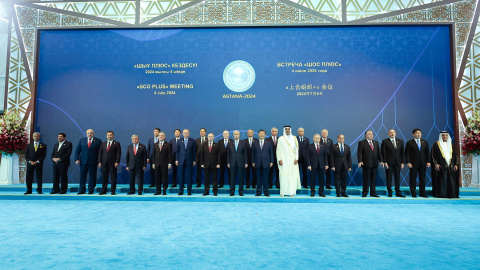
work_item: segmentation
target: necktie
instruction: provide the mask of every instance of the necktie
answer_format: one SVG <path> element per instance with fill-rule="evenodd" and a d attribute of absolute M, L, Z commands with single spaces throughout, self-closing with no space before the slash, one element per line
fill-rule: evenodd
<path fill-rule="evenodd" d="M 227 148 L 227 146 L 228 140 L 224 140 L 225 142 L 225 148 Z"/>
<path fill-rule="evenodd" d="M 154 143 L 157 143 L 158 142 L 158 138 L 156 136 L 154 139 Z"/>
<path fill-rule="evenodd" d="M 134 149 L 134 155 L 136 155 L 137 151 L 137 147 L 135 143 L 133 147 Z"/>
<path fill-rule="evenodd" d="M 238 142 L 236 139 L 235 144 L 235 151 L 239 150 L 238 149 Z"/>
<path fill-rule="evenodd" d="M 273 140 L 275 146 L 276 144 L 276 137 L 274 135 Z"/>
<path fill-rule="evenodd" d="M 211 153 L 212 145 L 210 141 L 209 146 L 209 153 Z"/>
<path fill-rule="evenodd" d="M 163 146 L 163 142 L 160 142 L 160 151 L 161 151 Z"/>
<path fill-rule="evenodd" d="M 417 139 L 417 141 L 418 149 L 421 150 L 421 148 L 420 139 Z"/>
<path fill-rule="evenodd" d="M 108 141 L 107 152 L 109 152 L 111 144 L 111 142 L 109 142 Z"/>
<path fill-rule="evenodd" d="M 188 141 L 188 139 L 186 139 L 184 140 L 185 148 L 186 149 L 187 149 Z"/>
<path fill-rule="evenodd" d="M 202 146 L 204 142 L 204 138 L 202 136 L 201 141 Z"/>
<path fill-rule="evenodd" d="M 396 143 L 394 138 L 393 140 L 392 138 L 392 142 L 395 150 L 396 149 L 397 149 Z"/>
<path fill-rule="evenodd" d="M 343 144 L 339 145 L 341 146 L 340 150 L 340 154 L 343 155 L 344 151 Z"/>
<path fill-rule="evenodd" d="M 374 151 L 374 147 L 371 141 L 369 142 L 371 150 Z"/>
<path fill-rule="evenodd" d="M 303 137 L 300 137 L 300 142 L 303 142 Z"/>
<path fill-rule="evenodd" d="M 176 138 L 176 140 L 175 144 L 177 145 L 178 144 L 178 140 L 180 139 Z"/>
<path fill-rule="evenodd" d="M 318 155 L 319 153 L 319 146 L 320 145 L 316 144 L 316 151 Z"/>
<path fill-rule="evenodd" d="M 63 141 L 61 144 L 60 142 L 57 150 L 57 153 L 61 148 L 62 144 L 63 146 Z"/>
<path fill-rule="evenodd" d="M 91 144 L 91 139 L 89 138 L 88 144 L 88 148 L 90 148 Z"/>
<path fill-rule="evenodd" d="M 263 140 L 261 140 L 260 143 L 261 150 L 263 150 Z"/>
<path fill-rule="evenodd" d="M 36 142 L 34 145 L 35 153 L 37 151 L 38 145 Z"/>
<path fill-rule="evenodd" d="M 252 140 L 253 139 L 249 138 L 249 142 L 250 148 L 252 145 Z"/>

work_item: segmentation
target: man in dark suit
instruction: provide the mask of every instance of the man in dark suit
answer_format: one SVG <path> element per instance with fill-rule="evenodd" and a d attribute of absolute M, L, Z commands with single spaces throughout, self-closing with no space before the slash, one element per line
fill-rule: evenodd
<path fill-rule="evenodd" d="M 266 133 L 263 129 L 258 132 L 259 140 L 254 141 L 252 145 L 252 167 L 254 167 L 257 175 L 257 185 L 256 196 L 261 196 L 263 189 L 263 194 L 268 197 L 270 196 L 268 188 L 268 183 L 269 171 L 272 166 L 274 161 L 273 148 L 272 143 L 265 140 Z"/>
<path fill-rule="evenodd" d="M 170 187 L 177 187 L 177 167 L 174 161 L 176 160 L 176 154 L 177 144 L 180 139 L 181 134 L 181 130 L 180 129 L 176 129 L 174 132 L 174 138 L 170 140 L 170 151 L 172 155 L 172 159 L 171 160 L 173 161 L 172 166 L 172 186 Z"/>
<path fill-rule="evenodd" d="M 199 157 L 197 157 L 200 163 L 199 165 L 197 162 L 197 166 L 201 166 L 205 172 L 205 191 L 203 194 L 203 196 L 209 195 L 209 192 L 211 180 L 212 177 L 213 186 L 213 190 L 214 196 L 217 196 L 218 191 L 217 172 L 217 168 L 220 168 L 219 159 L 219 145 L 214 142 L 214 135 L 215 134 L 212 133 L 208 134 L 208 141 L 204 142 L 199 153 Z"/>
<path fill-rule="evenodd" d="M 139 143 L 139 136 L 135 134 L 131 136 L 132 144 L 128 146 L 126 157 L 126 170 L 129 171 L 130 190 L 127 195 L 135 194 L 135 184 L 137 178 L 138 180 L 138 195 L 142 195 L 143 191 L 144 173 L 147 166 L 147 159 L 148 153 L 147 149 L 144 144 Z"/>
<path fill-rule="evenodd" d="M 326 147 L 326 152 L 327 156 L 330 156 L 331 149 L 333 145 L 333 141 L 329 138 L 328 137 L 328 131 L 327 129 L 323 129 L 321 132 L 321 137 L 322 135 L 321 141 L 321 145 Z M 331 168 L 329 168 L 325 170 L 326 188 L 328 189 L 332 189 L 331 185 L 332 177 Z"/>
<path fill-rule="evenodd" d="M 66 133 L 59 133 L 57 137 L 58 142 L 54 145 L 53 150 L 51 156 L 53 163 L 53 186 L 51 194 L 66 194 L 68 189 L 68 168 L 70 164 L 70 158 L 72 151 L 73 146 L 71 142 L 66 141 Z"/>
<path fill-rule="evenodd" d="M 203 143 L 207 141 L 206 134 L 206 130 L 205 128 L 201 128 L 199 131 L 200 135 L 200 138 L 197 138 L 195 142 L 196 144 L 196 158 L 197 156 L 196 165 L 196 187 L 201 187 L 202 169 L 202 168 L 199 162 L 199 154 L 202 148 Z"/>
<path fill-rule="evenodd" d="M 98 195 L 104 195 L 107 193 L 108 183 L 108 178 L 110 174 L 111 186 L 111 194 L 114 195 L 116 194 L 117 169 L 120 163 L 121 155 L 121 147 L 120 143 L 114 140 L 114 131 L 108 131 L 106 136 L 108 140 L 102 143 L 99 151 L 98 158 L 99 164 L 97 165 L 101 168 L 102 178 L 102 192 Z"/>
<path fill-rule="evenodd" d="M 34 132 L 32 136 L 33 141 L 28 144 L 25 150 L 25 158 L 27 163 L 26 180 L 27 191 L 26 191 L 25 195 L 32 194 L 32 190 L 34 171 L 36 174 L 37 184 L 37 188 L 36 190 L 38 194 L 43 194 L 42 189 L 43 162 L 46 156 L 47 146 L 46 144 L 40 142 L 41 134 L 38 132 Z"/>
<path fill-rule="evenodd" d="M 230 196 L 234 196 L 235 190 L 235 178 L 238 172 L 239 180 L 239 195 L 243 196 L 243 179 L 245 169 L 248 165 L 248 161 L 246 153 L 246 144 L 244 140 L 240 140 L 240 133 L 237 129 L 233 133 L 234 137 L 234 141 L 228 145 L 227 166 L 231 170 L 229 186 L 230 184 Z"/>
<path fill-rule="evenodd" d="M 161 189 L 163 184 L 163 195 L 166 195 L 166 190 L 168 187 L 168 171 L 171 167 L 172 160 L 171 159 L 172 156 L 170 151 L 171 147 L 169 143 L 165 141 L 165 133 L 160 131 L 159 136 L 159 142 L 154 145 L 154 153 L 152 161 L 152 167 L 154 168 L 156 176 L 155 175 L 156 181 L 156 193 L 153 195 L 157 195 L 161 194 Z"/>
<path fill-rule="evenodd" d="M 224 132 L 223 130 L 223 139 L 222 139 L 218 141 L 219 151 L 219 159 L 220 167 L 219 174 L 220 172 L 219 181 L 219 188 L 223 188 L 225 182 L 224 180 L 225 172 L 226 170 L 229 178 L 230 174 L 230 170 L 227 166 L 227 154 L 228 146 L 233 140 L 229 138 L 229 131 L 225 130 Z"/>
<path fill-rule="evenodd" d="M 405 157 L 408 169 L 410 167 L 409 175 L 410 173 L 410 189 L 413 198 L 417 197 L 416 192 L 416 179 L 418 173 L 419 183 L 420 197 L 428 198 L 425 191 L 425 182 L 426 168 L 430 167 L 430 153 L 428 141 L 421 139 L 422 133 L 420 129 L 414 129 L 412 132 L 414 138 L 406 143 L 405 152 Z"/>
<path fill-rule="evenodd" d="M 305 137 L 304 136 L 304 128 L 300 127 L 298 130 L 298 134 L 297 138 L 299 147 L 299 158 L 298 163 L 300 168 L 301 165 L 302 179 L 302 184 L 303 188 L 308 188 L 308 178 L 306 156 L 308 152 L 309 143 L 309 139 Z"/>
<path fill-rule="evenodd" d="M 404 166 L 404 159 L 405 157 L 403 140 L 396 138 L 396 133 L 394 129 L 389 129 L 388 134 L 389 138 L 382 140 L 381 151 L 383 160 L 386 171 L 386 179 L 387 183 L 388 197 L 392 197 L 392 175 L 394 176 L 395 182 L 395 189 L 397 197 L 406 197 L 401 193 L 400 186 L 401 182 L 400 175 L 400 171 Z"/>
<path fill-rule="evenodd" d="M 176 164 L 178 167 L 179 192 L 178 195 L 183 195 L 184 185 L 185 181 L 187 184 L 187 189 L 188 195 L 192 195 L 192 176 L 193 168 L 196 164 L 196 149 L 195 140 L 189 137 L 190 134 L 188 129 L 183 129 L 183 137 L 177 145 L 176 154 Z"/>
<path fill-rule="evenodd" d="M 306 159 L 308 168 L 311 172 L 310 188 L 311 190 L 311 197 L 315 197 L 315 183 L 317 175 L 319 180 L 319 196 L 325 197 L 324 193 L 324 189 L 325 183 L 324 184 L 325 176 L 325 170 L 328 169 L 328 156 L 326 150 L 326 144 L 321 145 L 321 139 L 320 134 L 315 134 L 313 138 L 314 143 L 310 144 L 306 154 Z"/>
<path fill-rule="evenodd" d="M 358 166 L 362 167 L 363 177 L 363 188 L 362 197 L 366 197 L 369 191 L 370 186 L 370 197 L 379 197 L 376 193 L 376 177 L 378 169 L 378 165 L 379 161 L 383 167 L 383 161 L 382 156 L 380 150 L 380 146 L 378 142 L 374 140 L 373 131 L 367 130 L 365 133 L 365 140 L 359 141 L 358 146 L 358 151 L 357 155 L 358 161 Z"/>
<path fill-rule="evenodd" d="M 351 171 L 352 163 L 350 147 L 344 143 L 344 135 L 340 134 L 337 138 L 338 143 L 332 146 L 330 154 L 330 166 L 333 172 L 334 172 L 336 193 L 337 197 L 349 197 L 346 192 L 347 184 L 347 172 Z"/>
<path fill-rule="evenodd" d="M 267 138 L 266 141 L 268 141 L 272 143 L 274 156 L 274 165 L 270 168 L 269 173 L 269 188 L 273 188 L 273 177 L 275 174 L 276 181 L 275 179 L 276 188 L 280 188 L 279 170 L 278 165 L 276 154 L 276 150 L 278 141 L 278 129 L 274 127 L 271 130 L 271 137 Z"/>
<path fill-rule="evenodd" d="M 150 165 L 150 183 L 149 187 L 155 187 L 156 177 L 155 170 L 152 165 L 151 160 L 153 159 L 154 151 L 154 144 L 158 144 L 159 138 L 159 133 L 161 132 L 160 128 L 155 128 L 153 131 L 154 137 L 149 138 L 147 149 L 148 155 L 147 161 Z"/>
<path fill-rule="evenodd" d="M 248 162 L 248 166 L 245 171 L 245 178 L 246 188 L 250 188 L 250 184 L 254 188 L 256 187 L 257 181 L 256 170 L 252 165 L 252 150 L 253 142 L 257 141 L 257 139 L 253 138 L 254 134 L 254 131 L 250 128 L 247 132 L 247 139 L 245 139 L 246 145 L 246 150 Z M 252 181 L 250 181 L 251 177 L 252 175 Z"/>
<path fill-rule="evenodd" d="M 96 186 L 97 175 L 98 155 L 102 141 L 94 136 L 94 132 L 91 128 L 86 131 L 87 137 L 80 139 L 75 152 L 75 156 L 76 164 L 80 166 L 80 177 L 79 192 L 76 194 L 86 194 L 86 186 L 87 172 L 88 174 L 89 182 L 88 184 L 89 194 L 93 194 Z"/>

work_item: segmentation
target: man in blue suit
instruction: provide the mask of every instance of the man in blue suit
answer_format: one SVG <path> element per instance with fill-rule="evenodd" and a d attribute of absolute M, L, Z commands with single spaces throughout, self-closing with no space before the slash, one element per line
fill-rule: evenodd
<path fill-rule="evenodd" d="M 188 129 L 183 129 L 183 138 L 179 140 L 176 150 L 176 160 L 175 164 L 179 167 L 177 169 L 178 171 L 179 191 L 178 195 L 183 195 L 184 186 L 185 180 L 187 183 L 187 187 L 188 195 L 191 195 L 192 191 L 192 176 L 193 168 L 196 163 L 196 151 L 195 140 L 189 137 L 190 134 Z"/>
<path fill-rule="evenodd" d="M 180 129 L 176 129 L 174 132 L 174 134 L 175 138 L 170 140 L 170 144 L 169 144 L 171 148 L 170 151 L 172 155 L 172 161 L 176 161 L 176 155 L 177 143 L 181 138 L 180 139 L 181 134 L 181 130 Z M 177 167 L 175 164 L 175 162 L 173 162 L 172 167 L 172 186 L 170 187 L 176 187 L 177 185 Z"/>
<path fill-rule="evenodd" d="M 258 132 L 259 140 L 255 140 L 252 144 L 252 166 L 257 170 L 255 170 L 257 177 L 257 185 L 256 196 L 260 196 L 262 193 L 262 186 L 263 188 L 263 194 L 268 197 L 270 196 L 268 188 L 269 175 L 269 171 L 273 164 L 274 160 L 273 151 L 273 147 L 271 142 L 265 140 L 266 133 L 263 129 Z"/>
<path fill-rule="evenodd" d="M 80 180 L 79 191 L 77 194 L 86 194 L 86 184 L 87 172 L 89 176 L 88 190 L 89 188 L 89 194 L 93 194 L 96 185 L 96 181 L 98 160 L 98 155 L 102 142 L 100 139 L 94 137 L 94 132 L 91 128 L 86 131 L 87 137 L 80 139 L 75 152 L 75 156 L 76 164 L 80 166 Z"/>
<path fill-rule="evenodd" d="M 228 144 L 227 165 L 230 170 L 230 196 L 234 196 L 235 190 L 235 178 L 238 172 L 239 178 L 239 195 L 243 197 L 243 183 L 245 168 L 247 168 L 248 164 L 247 154 L 246 149 L 246 142 L 240 139 L 240 133 L 237 129 L 233 133 L 234 137 L 234 141 Z"/>

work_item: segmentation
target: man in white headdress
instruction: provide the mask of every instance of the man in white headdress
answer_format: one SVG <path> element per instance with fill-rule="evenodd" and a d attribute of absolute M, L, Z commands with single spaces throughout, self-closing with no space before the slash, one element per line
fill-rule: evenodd
<path fill-rule="evenodd" d="M 459 186 L 456 175 L 458 169 L 457 158 L 454 148 L 452 146 L 451 137 L 447 131 L 442 131 L 439 136 L 439 140 L 432 146 L 432 160 L 435 171 L 432 178 L 433 194 L 435 197 L 446 198 L 458 198 Z"/>
<path fill-rule="evenodd" d="M 279 164 L 280 191 L 280 195 L 284 196 L 285 194 L 293 196 L 296 194 L 296 190 L 301 188 L 299 169 L 298 163 L 299 151 L 298 142 L 295 136 L 291 134 L 291 126 L 284 126 L 284 135 L 278 139 L 278 143 L 276 151 L 278 166 Z"/>

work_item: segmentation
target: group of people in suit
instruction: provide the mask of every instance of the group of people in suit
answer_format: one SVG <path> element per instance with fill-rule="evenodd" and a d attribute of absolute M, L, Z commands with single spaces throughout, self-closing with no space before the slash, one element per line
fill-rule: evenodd
<path fill-rule="evenodd" d="M 208 134 L 205 128 L 200 129 L 200 138 L 195 140 L 191 138 L 189 129 L 175 130 L 174 137 L 167 143 L 165 133 L 158 128 L 154 128 L 154 137 L 149 139 L 147 146 L 139 142 L 138 135 L 131 135 L 132 144 L 127 147 L 126 160 L 126 169 L 129 173 L 130 185 L 128 195 L 135 194 L 137 184 L 138 195 L 142 195 L 144 183 L 144 172 L 149 162 L 151 166 L 151 187 L 156 187 L 156 195 L 165 194 L 168 187 L 168 170 L 173 169 L 172 187 L 179 187 L 179 195 L 183 195 L 186 184 L 188 196 L 192 194 L 193 182 L 193 170 L 196 165 L 196 187 L 201 187 L 202 171 L 205 176 L 205 189 L 204 196 L 208 195 L 212 184 L 214 197 L 225 184 L 225 172 L 227 172 L 231 196 L 235 195 L 235 180 L 238 175 L 238 195 L 243 196 L 244 186 L 256 188 L 256 196 L 270 196 L 269 190 L 275 185 L 279 188 L 278 167 L 276 156 L 276 148 L 278 140 L 278 129 L 272 128 L 270 137 L 266 138 L 266 131 L 260 130 L 257 139 L 253 137 L 254 133 L 251 129 L 247 131 L 247 138 L 240 140 L 240 132 L 236 130 L 230 140 L 230 131 L 224 130 L 222 139 L 215 142 L 213 133 Z M 395 130 L 391 129 L 388 133 L 388 138 L 379 143 L 373 139 L 373 132 L 369 130 L 365 132 L 365 139 L 359 141 L 357 150 L 358 166 L 362 168 L 363 178 L 363 188 L 362 197 L 370 196 L 378 197 L 375 184 L 378 167 L 385 166 L 388 197 L 393 196 L 392 181 L 395 186 L 395 196 L 404 197 L 400 189 L 401 184 L 400 171 L 406 165 L 410 171 L 410 186 L 412 197 L 416 197 L 416 180 L 418 175 L 420 196 L 427 197 L 425 190 L 425 176 L 431 160 L 428 141 L 421 139 L 421 130 L 417 129 L 413 131 L 413 139 L 407 142 L 405 147 L 401 139 L 396 138 Z M 347 197 L 347 173 L 352 170 L 352 153 L 349 145 L 344 143 L 345 139 L 343 134 L 337 135 L 337 144 L 328 137 L 328 130 L 324 129 L 320 134 L 315 134 L 312 143 L 304 134 L 304 129 L 299 127 L 297 136 L 298 146 L 298 164 L 303 175 L 301 183 L 304 188 L 310 187 L 312 198 L 316 193 L 316 179 L 319 184 L 318 192 L 319 196 L 325 197 L 324 188 L 330 189 L 331 175 L 333 175 L 337 197 Z M 74 155 L 75 163 L 80 167 L 79 195 L 87 192 L 87 175 L 88 177 L 88 194 L 94 194 L 98 167 L 102 170 L 102 189 L 100 195 L 107 194 L 109 177 L 111 184 L 111 194 L 115 196 L 116 190 L 117 171 L 121 157 L 121 144 L 114 140 L 114 131 L 107 131 L 107 140 L 103 142 L 94 136 L 94 131 L 89 129 L 77 145 Z M 53 163 L 53 186 L 51 194 L 66 194 L 68 187 L 68 179 L 67 175 L 73 143 L 66 141 L 66 134 L 59 133 L 51 155 Z M 42 177 L 43 163 L 46 156 L 47 146 L 40 142 L 41 134 L 35 131 L 32 136 L 32 142 L 26 146 L 27 173 L 26 177 L 27 193 L 31 195 L 34 171 L 37 179 L 37 192 L 42 195 Z M 310 182 L 306 172 L 310 170 Z"/>

